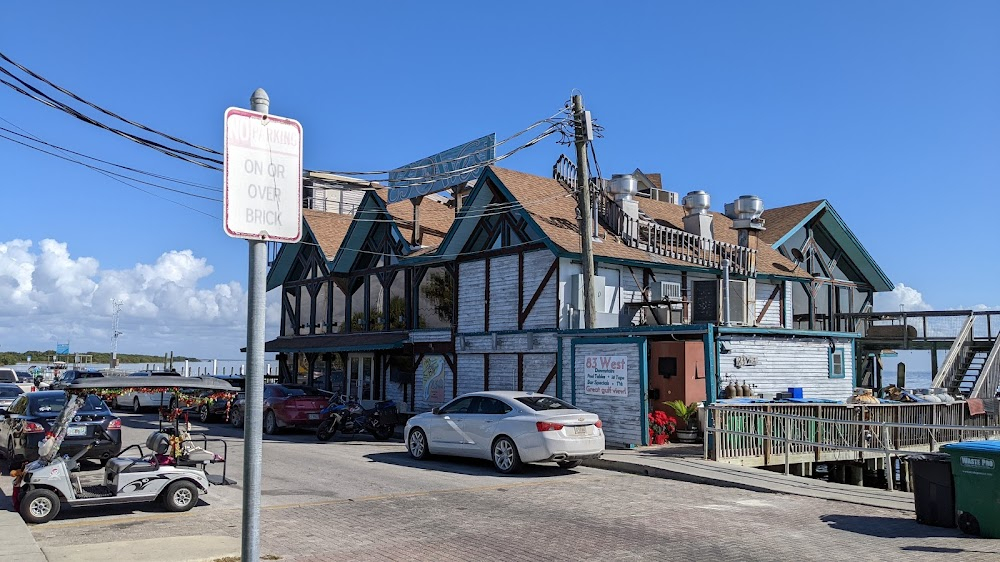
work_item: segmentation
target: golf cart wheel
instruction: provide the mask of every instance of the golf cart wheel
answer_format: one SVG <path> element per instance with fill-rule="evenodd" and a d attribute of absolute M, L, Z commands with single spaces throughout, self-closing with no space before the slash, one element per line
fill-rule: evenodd
<path fill-rule="evenodd" d="M 61 503 L 57 494 L 51 490 L 42 488 L 37 488 L 30 491 L 20 499 L 20 513 L 22 517 L 26 522 L 36 524 L 44 523 L 49 521 L 56 517 L 59 512 L 61 507 Z"/>
<path fill-rule="evenodd" d="M 407 447 L 408 451 L 413 458 L 417 460 L 423 460 L 429 457 L 430 453 L 425 433 L 420 427 L 412 429 L 407 439 Z"/>
<path fill-rule="evenodd" d="M 138 397 L 135 397 L 133 401 L 133 413 L 137 414 L 141 413 L 141 406 Z"/>
<path fill-rule="evenodd" d="M 263 429 L 265 434 L 272 435 L 277 434 L 280 430 L 278 426 L 276 416 L 273 411 L 268 411 L 265 415 L 263 422 Z"/>
<path fill-rule="evenodd" d="M 243 425 L 243 418 L 241 410 L 237 408 L 232 408 L 230 411 L 230 421 L 231 425 L 235 428 L 241 428 Z"/>
<path fill-rule="evenodd" d="M 207 423 L 211 420 L 211 416 L 208 405 L 203 405 L 199 408 L 198 413 L 199 421 L 202 423 Z"/>
<path fill-rule="evenodd" d="M 166 489 L 163 496 L 163 502 L 166 509 L 173 512 L 181 512 L 188 511 L 197 504 L 199 495 L 197 487 L 192 483 L 186 480 L 182 480 L 170 484 Z"/>
<path fill-rule="evenodd" d="M 497 470 L 504 474 L 510 474 L 518 472 L 522 466 L 517 449 L 516 444 L 508 437 L 502 436 L 494 441 L 492 452 L 492 459 Z"/>

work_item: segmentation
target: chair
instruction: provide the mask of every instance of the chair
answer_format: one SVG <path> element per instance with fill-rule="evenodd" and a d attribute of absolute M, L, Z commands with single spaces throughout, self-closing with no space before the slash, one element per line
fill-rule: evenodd
<path fill-rule="evenodd" d="M 140 458 L 122 457 L 117 457 L 110 459 L 107 464 L 108 469 L 114 472 L 123 473 L 148 472 L 157 470 L 161 464 L 157 458 L 168 453 L 170 445 L 169 436 L 161 432 L 153 432 L 147 437 L 146 446 L 150 451 L 149 455 Z"/>

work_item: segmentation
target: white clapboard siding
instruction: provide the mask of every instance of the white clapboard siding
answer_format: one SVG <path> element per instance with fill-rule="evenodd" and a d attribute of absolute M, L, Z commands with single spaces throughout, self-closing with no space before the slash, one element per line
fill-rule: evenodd
<path fill-rule="evenodd" d="M 525 320 L 523 328 L 530 329 L 555 328 L 557 323 L 556 313 L 557 305 L 557 277 L 552 275 Z M 524 258 L 523 285 L 521 289 L 525 308 L 534 296 L 540 284 L 556 258 L 551 252 L 544 250 L 535 252 L 525 253 Z"/>
<path fill-rule="evenodd" d="M 517 390 L 517 370 L 518 366 L 517 355 L 509 354 L 489 354 L 489 390 Z"/>
<path fill-rule="evenodd" d="M 759 315 L 767 305 L 767 309 L 758 325 L 764 327 L 781 327 L 782 323 L 781 312 L 782 307 L 780 291 L 768 307 L 768 300 L 778 285 L 763 282 L 758 280 L 756 284 L 755 298 L 756 302 L 756 314 Z"/>
<path fill-rule="evenodd" d="M 508 255 L 489 260 L 489 331 L 517 329 L 518 312 L 518 294 L 519 288 L 518 255 Z"/>
<path fill-rule="evenodd" d="M 389 381 L 387 376 L 386 379 L 386 399 L 395 401 L 399 410 L 402 411 L 410 411 L 410 405 L 408 400 L 404 403 L 403 398 L 404 394 L 402 385 L 398 383 Z"/>
<path fill-rule="evenodd" d="M 586 344 L 578 342 L 575 348 L 575 356 L 571 360 L 575 369 L 575 384 L 576 388 L 575 405 L 581 409 L 598 414 L 602 421 L 607 443 L 612 446 L 637 445 L 642 443 L 643 420 L 641 414 L 641 404 L 645 399 L 641 392 L 640 353 L 638 344 L 622 343 L 604 343 Z M 623 397 L 591 395 L 585 394 L 585 360 L 586 356 L 623 356 L 627 358 L 628 395 Z M 571 395 L 564 395 L 564 399 L 570 399 Z M 564 360 L 569 356 L 564 355 Z"/>
<path fill-rule="evenodd" d="M 459 265 L 458 286 L 459 291 L 458 300 L 458 332 L 483 332 L 485 316 L 484 306 L 485 292 L 485 261 L 474 261 L 472 262 L 464 262 Z"/>
<path fill-rule="evenodd" d="M 556 361 L 556 356 L 553 352 L 543 354 L 528 354 L 524 355 L 523 364 L 523 390 L 530 392 L 537 392 L 540 388 L 554 365 Z M 549 386 L 544 392 L 551 395 L 556 394 L 556 387 L 554 377 Z"/>
<path fill-rule="evenodd" d="M 785 392 L 792 387 L 803 387 L 805 398 L 845 400 L 851 396 L 854 376 L 853 369 L 852 345 L 849 340 L 835 340 L 835 347 L 844 351 L 845 378 L 830 378 L 830 340 L 819 338 L 778 339 L 763 337 L 733 337 L 722 340 L 722 345 L 730 351 L 719 355 L 720 389 L 728 385 L 727 379 L 756 386 L 753 390 L 755 394 L 763 394 L 765 398 L 772 399 L 779 392 Z M 734 366 L 740 358 L 753 358 L 757 364 L 738 367 Z"/>
<path fill-rule="evenodd" d="M 457 364 L 459 376 L 458 381 L 458 393 L 459 395 L 471 392 L 475 392 L 484 390 L 484 355 L 480 354 L 459 354 L 457 357 Z"/>
<path fill-rule="evenodd" d="M 419 329 L 410 331 L 410 342 L 416 343 L 419 342 L 449 342 L 452 336 L 451 331 L 448 329 L 441 330 L 441 329 Z"/>
<path fill-rule="evenodd" d="M 785 314 L 784 321 L 784 327 L 791 328 L 794 326 L 793 319 L 793 309 L 792 307 L 793 291 L 792 281 L 785 281 L 785 303 L 784 310 Z"/>

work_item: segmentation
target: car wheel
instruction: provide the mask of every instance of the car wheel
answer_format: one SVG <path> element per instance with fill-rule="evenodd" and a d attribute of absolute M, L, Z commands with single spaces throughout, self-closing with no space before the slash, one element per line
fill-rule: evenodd
<path fill-rule="evenodd" d="M 199 409 L 198 413 L 199 421 L 202 423 L 207 423 L 211 420 L 211 416 L 208 405 L 202 405 Z"/>
<path fill-rule="evenodd" d="M 133 413 L 137 414 L 141 413 L 141 406 L 138 397 L 135 397 L 133 401 Z"/>
<path fill-rule="evenodd" d="M 279 428 L 277 422 L 276 417 L 273 411 L 268 411 L 265 416 L 263 423 L 263 429 L 266 434 L 271 435 L 277 434 L 279 432 Z"/>
<path fill-rule="evenodd" d="M 492 457 L 495 467 L 498 471 L 504 474 L 511 474 L 519 471 L 522 464 L 515 444 L 509 437 L 503 436 L 494 441 Z"/>
<path fill-rule="evenodd" d="M 182 512 L 190 510 L 197 503 L 199 495 L 197 487 L 189 481 L 184 480 L 171 483 L 164 492 L 163 501 L 165 507 L 168 511 L 177 512 Z"/>
<path fill-rule="evenodd" d="M 410 433 L 407 440 L 407 447 L 410 454 L 415 460 L 423 460 L 429 457 L 431 453 L 430 452 L 425 433 L 421 428 L 414 428 Z"/>
<path fill-rule="evenodd" d="M 23 519 L 27 522 L 35 524 L 45 523 L 56 517 L 60 510 L 61 506 L 60 500 L 56 493 L 48 489 L 41 488 L 37 488 L 28 492 L 24 497 L 20 499 L 20 507 L 19 511 Z"/>
<path fill-rule="evenodd" d="M 243 427 L 243 419 L 242 412 L 237 408 L 232 408 L 230 412 L 230 421 L 231 425 L 235 428 L 239 428 Z"/>
<path fill-rule="evenodd" d="M 572 460 L 568 461 L 558 461 L 557 463 L 560 468 L 567 469 L 571 469 L 580 466 L 582 460 Z"/>

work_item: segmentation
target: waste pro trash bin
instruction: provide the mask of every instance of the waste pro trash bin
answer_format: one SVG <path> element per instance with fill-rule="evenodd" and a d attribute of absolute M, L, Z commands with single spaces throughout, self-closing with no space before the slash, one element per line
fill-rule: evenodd
<path fill-rule="evenodd" d="M 917 522 L 928 525 L 952 528 L 956 526 L 955 498 L 952 473 L 951 455 L 944 453 L 925 453 L 910 455 L 904 458 L 911 468 L 916 516 Z"/>
<path fill-rule="evenodd" d="M 1000 538 L 1000 440 L 955 443 L 943 446 L 942 450 L 950 454 L 955 488 L 955 498 L 958 526 L 963 532 L 988 538 Z"/>

